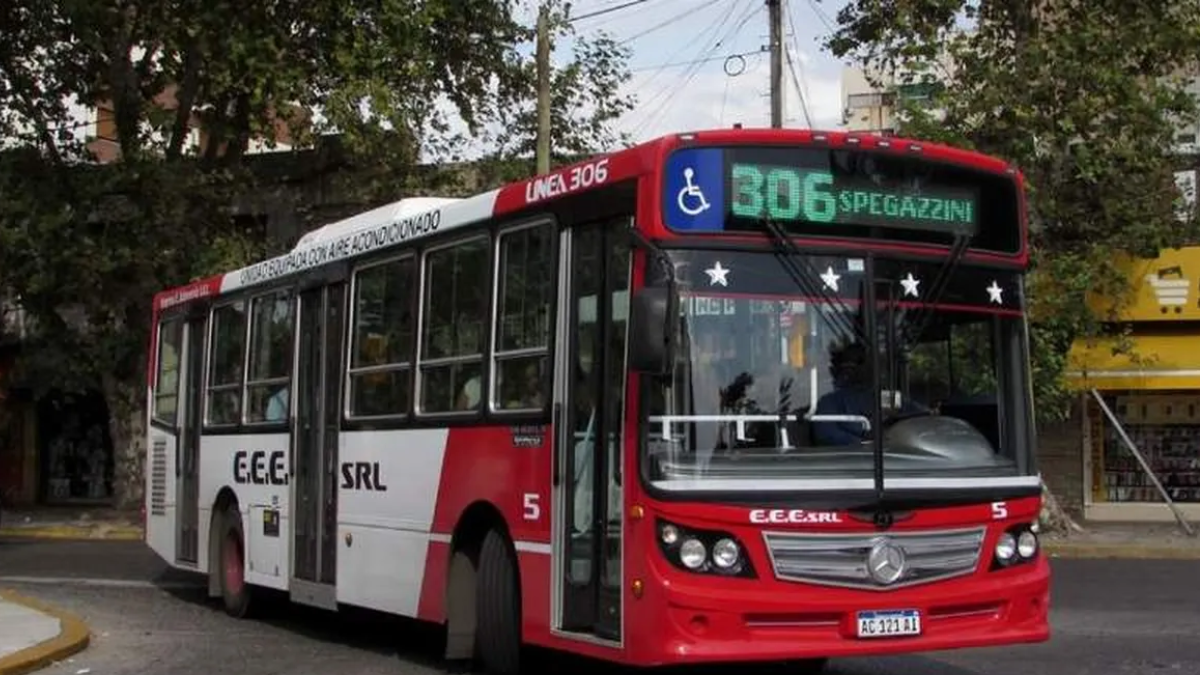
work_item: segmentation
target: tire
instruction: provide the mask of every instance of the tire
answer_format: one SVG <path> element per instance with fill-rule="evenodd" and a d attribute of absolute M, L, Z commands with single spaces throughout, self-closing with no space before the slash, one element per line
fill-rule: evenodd
<path fill-rule="evenodd" d="M 518 675 L 520 666 L 521 635 L 520 599 L 516 564 L 506 537 L 492 529 L 485 537 L 479 557 L 476 596 L 477 621 L 475 650 L 485 671 L 493 675 Z"/>
<path fill-rule="evenodd" d="M 245 561 L 244 557 L 245 541 L 241 515 L 236 506 L 230 505 L 221 515 L 217 532 L 220 537 L 218 558 L 220 587 L 224 610 L 230 616 L 236 618 L 246 618 L 250 616 L 252 608 L 251 588 L 244 580 Z"/>

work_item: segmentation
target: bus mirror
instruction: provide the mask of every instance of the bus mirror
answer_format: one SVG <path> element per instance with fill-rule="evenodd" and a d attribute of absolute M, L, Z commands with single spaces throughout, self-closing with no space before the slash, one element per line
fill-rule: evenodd
<path fill-rule="evenodd" d="M 672 335 L 672 320 L 677 312 L 671 312 L 671 289 L 662 287 L 645 287 L 635 293 L 631 307 L 629 360 L 631 369 L 658 376 L 669 374 L 672 361 L 671 339 Z"/>

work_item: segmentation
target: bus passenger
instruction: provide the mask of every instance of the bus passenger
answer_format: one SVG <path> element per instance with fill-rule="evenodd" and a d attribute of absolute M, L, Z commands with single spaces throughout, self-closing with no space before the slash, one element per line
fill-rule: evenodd
<path fill-rule="evenodd" d="M 284 421 L 288 418 L 289 398 L 289 387 L 286 384 L 277 390 L 268 400 L 265 422 L 277 422 Z"/>

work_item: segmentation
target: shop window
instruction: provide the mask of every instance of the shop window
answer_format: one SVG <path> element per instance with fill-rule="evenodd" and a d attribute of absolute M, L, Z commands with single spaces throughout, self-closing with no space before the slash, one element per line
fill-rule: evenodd
<path fill-rule="evenodd" d="M 294 304 L 290 292 L 281 291 L 253 298 L 249 362 L 249 376 L 246 386 L 247 408 L 247 421 L 254 423 L 279 423 L 287 420 L 290 397 L 289 381 L 292 361 Z"/>
<path fill-rule="evenodd" d="M 352 416 L 363 417 L 407 414 L 410 402 L 412 353 L 415 330 L 415 258 L 410 256 L 360 269 L 355 275 L 354 326 L 350 380 L 350 407 Z"/>
<path fill-rule="evenodd" d="M 1135 445 L 1173 501 L 1200 503 L 1200 415 L 1200 394 L 1184 391 L 1123 392 L 1106 395 L 1106 402 L 1117 417 L 1126 434 Z M 1098 465 L 1095 477 L 1104 482 L 1093 491 L 1093 497 L 1099 501 L 1122 503 L 1162 503 L 1161 495 L 1144 469 L 1127 447 L 1118 430 L 1106 417 L 1095 402 L 1089 400 L 1088 412 L 1092 426 L 1093 462 Z"/>
<path fill-rule="evenodd" d="M 215 309 L 212 316 L 212 339 L 209 358 L 210 365 L 207 410 L 207 422 L 212 425 L 222 425 L 237 424 L 241 417 L 241 394 L 245 353 L 246 324 L 245 301 L 238 301 Z"/>
<path fill-rule="evenodd" d="M 458 242 L 426 253 L 424 268 L 424 289 L 420 365 L 420 399 L 422 412 L 433 413 L 478 410 L 482 399 L 483 355 L 485 332 L 488 321 L 488 239 L 483 237 Z"/>
<path fill-rule="evenodd" d="M 493 374 L 493 406 L 501 410 L 530 410 L 543 408 L 548 392 L 548 349 L 550 337 L 550 318 L 554 284 L 554 224 L 547 223 L 503 233 L 499 239 L 498 296 Z"/>
<path fill-rule="evenodd" d="M 177 407 L 179 395 L 180 358 L 182 346 L 183 326 L 182 317 L 160 323 L 156 353 L 157 358 L 154 391 L 154 418 L 169 425 L 175 425 L 177 418 Z"/>

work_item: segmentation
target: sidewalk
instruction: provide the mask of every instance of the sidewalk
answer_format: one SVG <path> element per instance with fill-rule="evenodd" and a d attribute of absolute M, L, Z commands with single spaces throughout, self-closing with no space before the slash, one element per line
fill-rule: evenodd
<path fill-rule="evenodd" d="M 6 508 L 0 521 L 0 537 L 25 537 L 49 539 L 143 540 L 143 532 L 139 513 L 104 508 L 68 507 L 42 507 L 28 509 Z"/>
<path fill-rule="evenodd" d="M 8 591 L 0 590 L 0 675 L 23 675 L 50 665 L 86 648 L 90 640 L 90 632 L 87 626 L 77 618 L 46 606 L 36 601 Z"/>
<path fill-rule="evenodd" d="M 1176 522 L 1162 523 L 1141 523 L 1081 521 L 1084 532 L 1073 532 L 1067 535 L 1047 534 L 1042 537 L 1043 548 L 1050 557 L 1073 558 L 1173 559 L 1200 559 L 1200 536 L 1188 536 Z M 1200 523 L 1191 523 L 1192 529 L 1200 535 Z"/>

